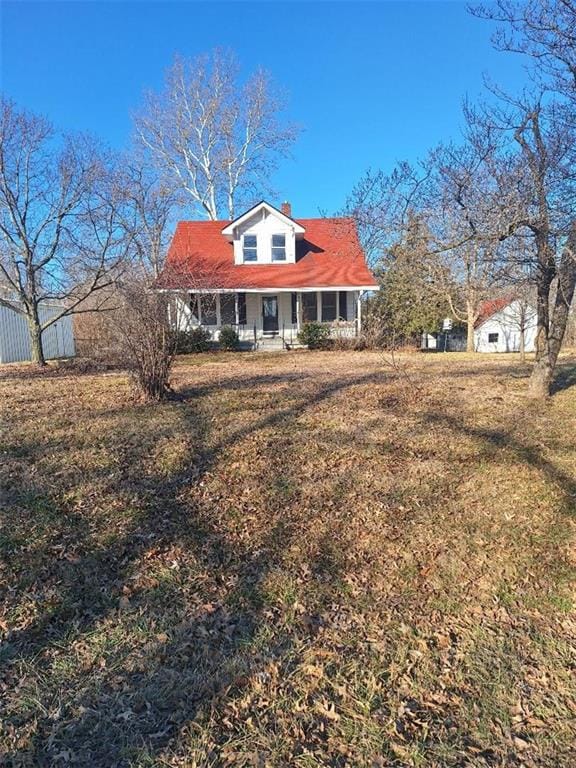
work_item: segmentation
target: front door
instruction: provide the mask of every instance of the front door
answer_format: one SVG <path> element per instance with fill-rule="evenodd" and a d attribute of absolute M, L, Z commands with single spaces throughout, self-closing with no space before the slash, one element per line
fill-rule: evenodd
<path fill-rule="evenodd" d="M 277 332 L 279 327 L 278 322 L 278 305 L 277 296 L 262 296 L 262 303 L 263 327 L 263 332 Z"/>

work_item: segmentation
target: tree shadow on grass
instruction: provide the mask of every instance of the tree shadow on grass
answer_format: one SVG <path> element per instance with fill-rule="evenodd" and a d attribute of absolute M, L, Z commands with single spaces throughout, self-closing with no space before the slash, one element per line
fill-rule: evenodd
<path fill-rule="evenodd" d="M 568 364 L 562 364 L 558 365 L 555 377 L 552 385 L 551 392 L 553 394 L 566 390 L 576 385 L 576 364 L 572 363 Z"/>
<path fill-rule="evenodd" d="M 15 546 L 9 563 L 24 581 L 29 595 L 36 600 L 36 618 L 9 635 L 3 653 L 5 690 L 15 689 L 5 721 L 15 737 L 29 732 L 29 744 L 4 756 L 4 765 L 56 765 L 59 761 L 98 766 L 127 766 L 160 754 L 184 725 L 194 719 L 199 710 L 253 674 L 259 673 L 276 653 L 286 655 L 292 632 L 280 629 L 271 642 L 258 638 L 270 608 L 266 595 L 266 581 L 282 563 L 286 551 L 302 537 L 301 519 L 281 515 L 281 500 L 257 549 L 239 549 L 233 539 L 189 495 L 190 488 L 202 486 L 227 447 L 270 428 L 281 431 L 272 440 L 282 443 L 283 432 L 308 409 L 352 386 L 382 379 L 378 374 L 342 377 L 326 385 L 300 391 L 289 407 L 279 409 L 229 433 L 223 441 L 210 444 L 210 414 L 202 412 L 202 398 L 192 398 L 177 407 L 182 433 L 192 435 L 199 448 L 181 462 L 181 468 L 167 477 L 139 472 L 154 440 L 154 431 L 146 433 L 123 467 L 105 479 L 97 468 L 82 481 L 101 481 L 100 491 L 109 501 L 119 494 L 123 505 L 129 503 L 134 511 L 110 537 L 95 537 L 88 518 L 74 513 L 74 505 L 50 489 L 49 479 L 36 478 L 36 494 L 48 511 L 42 525 L 56 529 L 49 539 L 21 555 Z M 307 561 L 308 572 L 331 583 L 338 579 L 341 564 L 334 560 L 335 547 L 328 532 Z M 187 551 L 183 574 L 168 564 L 174 548 Z M 162 572 L 147 573 L 146 565 L 159 553 L 164 555 Z M 30 502 L 15 487 L 10 492 L 15 511 Z M 58 548 L 58 534 L 74 545 L 72 552 Z M 281 460 L 290 466 L 288 444 L 282 445 Z M 32 700 L 22 707 L 17 699 L 28 696 Z M 95 639 L 101 646 L 99 654 L 94 652 Z M 314 631 L 311 619 L 305 631 Z"/>

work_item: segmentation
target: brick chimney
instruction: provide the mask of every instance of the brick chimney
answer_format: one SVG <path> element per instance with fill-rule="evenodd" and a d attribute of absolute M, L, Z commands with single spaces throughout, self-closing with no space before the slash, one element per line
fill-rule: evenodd
<path fill-rule="evenodd" d="M 289 202 L 285 201 L 281 204 L 281 212 L 285 215 L 291 218 L 292 216 L 291 208 L 291 204 Z"/>

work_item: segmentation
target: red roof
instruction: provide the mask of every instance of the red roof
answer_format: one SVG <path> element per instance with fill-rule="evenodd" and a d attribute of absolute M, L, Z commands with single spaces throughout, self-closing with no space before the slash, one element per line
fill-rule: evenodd
<path fill-rule="evenodd" d="M 475 327 L 478 327 L 495 314 L 510 304 L 513 299 L 514 298 L 510 296 L 484 301 L 480 306 L 478 319 L 476 320 Z"/>
<path fill-rule="evenodd" d="M 296 264 L 234 264 L 233 246 L 221 232 L 230 221 L 183 221 L 178 223 L 168 254 L 165 268 L 155 283 L 155 287 L 173 289 L 286 289 L 334 287 L 348 288 L 357 287 L 376 287 L 377 283 L 367 266 L 364 254 L 360 245 L 354 220 L 347 218 L 297 219 L 305 229 L 304 238 L 296 241 Z"/>

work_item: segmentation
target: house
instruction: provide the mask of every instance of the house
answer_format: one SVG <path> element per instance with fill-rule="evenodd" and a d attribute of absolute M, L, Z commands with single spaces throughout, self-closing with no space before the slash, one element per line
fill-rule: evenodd
<path fill-rule="evenodd" d="M 28 326 L 25 315 L 16 310 L 22 304 L 11 296 L 4 294 L 11 306 L 0 305 L 0 364 L 25 361 L 31 360 L 31 347 Z M 42 332 L 42 344 L 45 358 L 50 359 L 62 357 L 71 357 L 75 355 L 75 343 L 71 316 L 66 315 L 57 320 Z M 62 311 L 62 303 L 44 301 L 39 306 L 40 321 L 44 323 L 52 317 Z"/>
<path fill-rule="evenodd" d="M 507 297 L 484 302 L 480 310 L 480 315 L 475 325 L 474 337 L 475 351 L 480 352 L 517 352 L 522 351 L 522 336 L 524 343 L 524 351 L 529 352 L 534 351 L 536 338 L 537 324 L 537 313 L 535 308 L 524 299 Z"/>
<path fill-rule="evenodd" d="M 171 320 L 174 327 L 182 330 L 199 326 L 208 328 L 216 340 L 222 326 L 233 326 L 241 339 L 265 347 L 272 339 L 280 346 L 294 343 L 302 324 L 309 321 L 328 323 L 334 333 L 353 335 L 359 332 L 362 320 L 361 299 L 365 291 L 378 290 L 378 284 L 368 268 L 353 220 L 348 218 L 292 218 L 290 205 L 285 202 L 279 210 L 263 200 L 232 221 L 183 221 L 178 224 L 168 253 L 166 265 L 153 287 L 172 293 Z"/>

